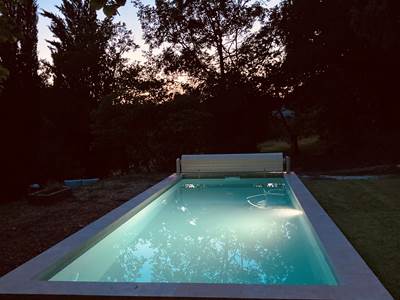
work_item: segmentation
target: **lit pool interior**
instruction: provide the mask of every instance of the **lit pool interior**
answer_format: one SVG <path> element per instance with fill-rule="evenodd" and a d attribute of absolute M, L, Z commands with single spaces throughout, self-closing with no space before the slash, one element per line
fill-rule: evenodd
<path fill-rule="evenodd" d="M 181 179 L 165 192 L 156 198 L 131 218 L 48 278 L 52 281 L 124 282 L 203 283 L 232 284 L 291 285 L 337 285 L 337 281 L 311 226 L 298 203 L 292 194 L 284 178 L 251 178 L 228 177 L 216 179 Z"/>

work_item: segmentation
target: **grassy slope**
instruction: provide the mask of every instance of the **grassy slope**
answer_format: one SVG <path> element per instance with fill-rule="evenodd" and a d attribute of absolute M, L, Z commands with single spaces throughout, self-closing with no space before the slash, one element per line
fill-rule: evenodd
<path fill-rule="evenodd" d="M 346 236 L 385 286 L 396 299 L 400 299 L 400 184 L 400 176 L 376 180 L 359 180 L 343 181 L 303 179 L 303 181 Z"/>

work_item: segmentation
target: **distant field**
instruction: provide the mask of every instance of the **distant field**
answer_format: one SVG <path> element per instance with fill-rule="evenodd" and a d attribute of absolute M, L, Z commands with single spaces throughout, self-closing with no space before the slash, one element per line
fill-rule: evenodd
<path fill-rule="evenodd" d="M 395 299 L 400 299 L 400 233 L 400 175 L 386 178 L 373 180 L 348 180 L 342 181 L 315 179 L 303 179 L 303 181 L 324 208 L 364 259 Z"/>
<path fill-rule="evenodd" d="M 286 153 L 290 151 L 290 145 L 287 141 L 281 140 L 269 140 L 258 145 L 258 148 L 260 152 L 284 152 Z M 309 137 L 300 138 L 299 141 L 299 145 L 300 151 L 303 151 L 314 150 L 318 148 L 320 144 L 320 141 L 318 136 L 311 136 Z"/>

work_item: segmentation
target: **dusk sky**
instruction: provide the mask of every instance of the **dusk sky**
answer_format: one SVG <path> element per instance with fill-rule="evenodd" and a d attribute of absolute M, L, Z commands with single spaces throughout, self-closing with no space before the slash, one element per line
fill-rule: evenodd
<path fill-rule="evenodd" d="M 142 33 L 141 29 L 140 24 L 137 17 L 137 10 L 130 1 L 127 1 L 126 5 L 119 9 L 119 15 L 115 17 L 115 20 L 125 22 L 128 28 L 132 30 L 134 38 L 135 43 L 141 47 L 134 52 L 128 54 L 127 57 L 128 57 L 134 60 L 144 60 L 141 54 L 144 44 L 142 37 Z M 47 44 L 46 40 L 53 39 L 52 34 L 48 27 L 50 23 L 48 19 L 43 17 L 39 15 L 39 19 L 38 30 L 39 32 L 38 37 L 39 41 L 38 44 L 39 58 L 50 60 L 50 51 Z M 62 0 L 38 0 L 39 9 L 39 13 L 44 10 L 52 11 L 58 13 L 58 10 L 54 7 L 60 4 Z M 274 6 L 281 0 L 270 0 L 267 6 Z M 152 4 L 155 0 L 145 0 L 144 3 Z M 103 16 L 102 12 L 99 12 L 99 16 Z"/>
<path fill-rule="evenodd" d="M 130 1 L 127 1 L 127 4 L 119 9 L 119 16 L 114 17 L 118 21 L 125 22 L 128 28 L 132 30 L 134 38 L 135 43 L 139 44 L 142 49 L 143 42 L 142 37 L 141 39 L 142 34 L 139 22 L 137 16 L 137 10 Z M 39 58 L 44 59 L 50 59 L 50 51 L 47 44 L 46 39 L 53 39 L 52 34 L 48 27 L 50 23 L 48 19 L 43 17 L 39 15 L 38 30 L 39 31 L 38 36 L 39 40 L 38 44 Z M 38 0 L 39 9 L 39 13 L 44 10 L 52 11 L 58 13 L 58 10 L 54 7 L 60 4 L 62 0 Z M 139 49 L 133 53 L 131 53 L 127 56 L 133 59 L 141 59 L 141 50 Z M 146 0 L 145 3 L 154 3 L 154 0 Z M 100 11 L 99 16 L 104 16 Z"/>

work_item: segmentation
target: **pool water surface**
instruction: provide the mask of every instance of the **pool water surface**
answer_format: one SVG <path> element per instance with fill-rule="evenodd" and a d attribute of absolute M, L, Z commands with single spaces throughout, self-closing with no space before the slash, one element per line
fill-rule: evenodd
<path fill-rule="evenodd" d="M 182 179 L 123 224 L 92 246 L 50 277 L 50 281 L 128 282 L 207 283 L 257 284 L 268 285 L 338 285 L 334 274 L 306 216 L 291 192 L 284 178 L 249 178 L 230 177 L 215 179 Z"/>

